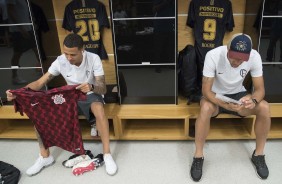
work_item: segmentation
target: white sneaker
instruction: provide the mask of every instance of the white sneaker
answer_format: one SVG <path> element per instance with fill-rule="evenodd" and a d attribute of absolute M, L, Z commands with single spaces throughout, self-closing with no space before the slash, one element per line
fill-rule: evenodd
<path fill-rule="evenodd" d="M 94 125 L 91 125 L 91 136 L 95 136 L 93 137 L 98 136 L 98 132 L 96 128 L 96 124 L 92 124 Z"/>
<path fill-rule="evenodd" d="M 117 166 L 111 155 L 112 154 L 104 154 L 104 160 L 107 174 L 112 175 L 116 174 L 117 170 Z"/>
<path fill-rule="evenodd" d="M 40 154 L 39 157 L 34 164 L 34 165 L 31 166 L 26 172 L 26 173 L 28 176 L 32 176 L 38 174 L 40 171 L 46 167 L 47 167 L 53 164 L 55 161 L 53 157 L 53 156 L 50 155 L 49 157 L 45 158 L 43 158 Z"/>
<path fill-rule="evenodd" d="M 79 163 L 83 161 L 91 160 L 91 158 L 87 155 L 83 155 L 76 157 L 72 159 L 68 160 L 64 163 L 64 166 L 70 168 Z M 85 158 L 82 157 L 85 156 Z"/>

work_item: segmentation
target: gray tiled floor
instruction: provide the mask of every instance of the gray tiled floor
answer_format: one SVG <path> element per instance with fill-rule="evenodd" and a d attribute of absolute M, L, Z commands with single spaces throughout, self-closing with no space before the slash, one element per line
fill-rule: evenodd
<path fill-rule="evenodd" d="M 72 175 L 71 170 L 64 168 L 60 163 L 72 154 L 70 152 L 64 151 L 59 148 L 51 148 L 51 152 L 56 159 L 56 163 L 52 166 L 45 169 L 37 175 L 29 178 L 24 172 L 34 162 L 38 155 L 37 141 L 13 140 L 0 140 L 0 160 L 8 162 L 14 165 L 20 169 L 22 173 L 20 184 L 61 184 L 65 183 L 70 184 L 80 183 L 109 184 L 180 184 L 195 183 L 190 179 L 189 171 L 194 150 L 194 145 L 193 141 L 112 141 L 111 146 L 113 155 L 116 160 L 119 167 L 118 173 L 114 176 L 109 176 L 105 173 L 104 166 L 92 172 L 85 173 L 84 175 L 78 176 Z M 268 179 L 263 181 L 256 176 L 255 171 L 250 161 L 250 156 L 254 148 L 255 144 L 253 140 L 249 141 L 208 141 L 205 147 L 205 153 L 204 174 L 200 183 L 207 184 L 261 184 L 281 184 L 282 178 L 281 172 L 282 168 L 282 140 L 272 140 L 268 141 L 265 151 L 267 163 L 270 170 L 270 175 Z M 102 150 L 101 143 L 97 142 L 85 142 L 85 148 L 90 149 L 97 155 Z"/>

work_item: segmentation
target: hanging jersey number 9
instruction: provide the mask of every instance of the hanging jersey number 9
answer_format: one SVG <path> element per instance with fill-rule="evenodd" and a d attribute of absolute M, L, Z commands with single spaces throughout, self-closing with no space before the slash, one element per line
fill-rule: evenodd
<path fill-rule="evenodd" d="M 216 20 L 214 19 L 206 19 L 204 22 L 204 26 L 203 30 L 204 28 L 203 38 L 204 40 L 209 41 L 215 40 L 216 34 Z"/>

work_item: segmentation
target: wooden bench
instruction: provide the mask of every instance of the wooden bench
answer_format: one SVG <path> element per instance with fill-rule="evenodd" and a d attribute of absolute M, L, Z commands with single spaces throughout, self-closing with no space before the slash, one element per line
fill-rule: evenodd
<path fill-rule="evenodd" d="M 178 105 L 130 105 L 108 104 L 105 105 L 105 114 L 109 120 L 110 134 L 110 139 L 113 140 L 193 140 L 193 136 L 194 125 L 199 112 L 199 105 L 195 103 L 188 106 L 184 100 L 180 98 Z M 227 114 L 222 114 L 217 117 L 211 119 L 210 131 L 207 139 L 210 140 L 251 139 L 255 138 L 254 130 L 255 116 L 250 116 L 243 118 Z M 14 113 L 14 106 L 4 106 L 0 108 L 0 138 L 19 139 L 35 139 L 36 137 L 33 128 L 33 123 L 29 120 L 27 116 L 22 116 L 18 113 Z M 272 124 L 269 134 L 269 138 L 273 139 L 282 138 L 282 104 L 270 104 Z M 99 138 L 91 137 L 90 132 L 90 125 L 86 121 L 84 116 L 80 116 L 82 135 L 84 140 L 88 140 L 99 139 Z"/>
<path fill-rule="evenodd" d="M 21 117 L 20 113 L 15 113 L 14 106 L 10 105 L 12 106 L 6 106 L 0 107 L 0 138 L 15 139 L 36 139 L 36 136 L 34 131 L 33 124 L 26 115 L 22 116 Z M 111 140 L 118 139 L 118 133 L 116 122 L 116 117 L 115 115 L 117 104 L 106 104 L 105 107 L 105 114 L 109 120 L 110 132 L 110 136 Z M 84 140 L 88 140 L 99 139 L 99 137 L 92 137 L 90 134 L 90 125 L 86 120 L 84 116 L 80 115 L 79 118 L 81 125 L 82 136 Z"/>

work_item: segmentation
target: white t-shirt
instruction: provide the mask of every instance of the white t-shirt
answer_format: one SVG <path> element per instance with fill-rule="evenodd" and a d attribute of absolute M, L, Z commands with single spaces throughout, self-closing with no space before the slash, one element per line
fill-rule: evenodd
<path fill-rule="evenodd" d="M 206 54 L 203 72 L 203 76 L 208 77 L 214 77 L 214 82 L 212 88 L 213 93 L 228 94 L 234 94 L 239 92 L 246 91 L 245 87 L 243 86 L 243 82 L 249 70 L 252 77 L 259 77 L 263 75 L 262 66 L 262 62 L 260 54 L 255 50 L 251 50 L 249 61 L 243 63 L 236 68 L 232 67 L 227 57 L 227 53 L 228 51 L 227 46 L 220 46 L 210 51 Z"/>
<path fill-rule="evenodd" d="M 72 85 L 81 84 L 86 82 L 90 84 L 95 84 L 95 76 L 100 76 L 104 75 L 104 71 L 103 68 L 102 63 L 99 56 L 95 54 L 90 52 L 84 51 L 83 54 L 83 59 L 82 63 L 78 66 L 70 64 L 64 54 L 61 55 L 57 57 L 57 58 L 52 64 L 48 70 L 48 72 L 55 76 L 62 75 L 66 81 L 68 85 Z"/>

